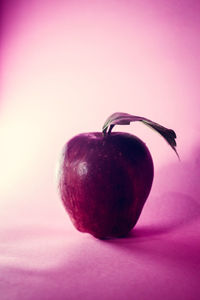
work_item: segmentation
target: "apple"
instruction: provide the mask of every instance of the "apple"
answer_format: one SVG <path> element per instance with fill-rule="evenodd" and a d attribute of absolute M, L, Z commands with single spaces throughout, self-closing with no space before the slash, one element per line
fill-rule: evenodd
<path fill-rule="evenodd" d="M 176 153 L 176 135 L 174 131 L 166 128 L 148 119 L 124 113 L 113 113 L 106 121 L 101 132 L 96 132 L 82 133 L 69 140 L 65 145 L 62 152 L 60 163 L 58 181 L 58 187 L 61 198 L 65 208 L 73 224 L 79 231 L 89 233 L 97 238 L 109 238 L 126 236 L 137 222 L 147 198 L 150 192 L 153 180 L 154 172 L 152 157 L 145 143 L 135 136 L 131 134 L 123 132 L 112 132 L 113 126 L 118 125 L 129 124 L 134 121 L 139 121 L 149 126 L 163 136 Z"/>

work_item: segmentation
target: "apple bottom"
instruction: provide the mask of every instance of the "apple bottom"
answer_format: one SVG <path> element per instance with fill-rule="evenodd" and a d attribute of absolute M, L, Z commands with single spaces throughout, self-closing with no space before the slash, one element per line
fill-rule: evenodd
<path fill-rule="evenodd" d="M 115 169 L 115 176 L 110 181 L 107 186 L 101 186 L 100 181 L 87 185 L 79 183 L 79 188 L 72 186 L 74 185 L 69 184 L 66 190 L 67 194 L 65 198 L 64 205 L 74 225 L 79 231 L 89 233 L 95 237 L 101 239 L 106 239 L 114 237 L 123 237 L 127 235 L 135 225 L 137 222 L 141 213 L 149 192 L 149 189 L 147 182 L 142 184 L 142 188 L 139 188 L 138 178 L 141 177 L 137 175 L 135 179 L 128 174 L 123 174 L 122 170 L 118 172 L 118 177 Z M 144 193 L 144 185 L 148 187 L 148 189 L 145 189 L 146 193 Z"/>
<path fill-rule="evenodd" d="M 79 212 L 79 216 L 74 216 L 75 213 L 71 214 L 69 209 L 67 209 L 68 214 L 73 224 L 77 230 L 84 233 L 88 233 L 92 235 L 96 238 L 101 239 L 120 238 L 127 236 L 136 224 L 142 211 L 143 206 L 145 202 L 145 199 L 142 205 L 137 206 L 137 213 L 134 208 L 130 209 L 124 217 L 115 218 L 112 214 L 108 215 L 104 214 L 99 218 L 99 214 L 95 214 L 92 218 L 90 214 L 85 212 L 81 213 Z M 85 218 L 86 213 L 88 218 Z"/>

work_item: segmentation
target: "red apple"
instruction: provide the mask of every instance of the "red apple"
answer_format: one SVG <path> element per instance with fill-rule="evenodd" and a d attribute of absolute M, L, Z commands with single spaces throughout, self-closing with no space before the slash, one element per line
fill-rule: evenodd
<path fill-rule="evenodd" d="M 160 133 L 176 151 L 175 132 L 145 118 L 138 117 L 123 113 L 115 113 L 109 117 L 103 127 L 103 132 L 82 133 L 74 137 L 65 144 L 60 165 L 58 185 L 62 201 L 74 225 L 79 231 L 89 233 L 98 238 L 102 238 L 119 237 L 127 235 L 137 222 L 150 191 L 153 179 L 153 164 L 150 152 L 144 143 L 137 136 L 122 132 L 111 132 L 115 124 L 129 124 L 133 121 L 140 121 L 151 127 Z"/>

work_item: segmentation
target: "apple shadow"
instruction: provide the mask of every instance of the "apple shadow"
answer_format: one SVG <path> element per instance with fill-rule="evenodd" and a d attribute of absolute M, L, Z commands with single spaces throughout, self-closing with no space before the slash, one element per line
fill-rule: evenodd
<path fill-rule="evenodd" d="M 149 204 L 144 212 L 144 216 L 141 216 L 141 220 L 139 220 L 138 224 L 130 233 L 127 237 L 139 238 L 140 237 L 167 234 L 172 231 L 177 230 L 190 223 L 195 222 L 200 216 L 200 206 L 195 199 L 186 195 L 179 193 L 167 193 L 161 197 L 156 198 L 148 200 L 153 201 L 153 204 Z M 146 218 L 145 214 L 150 210 L 150 214 Z M 161 204 L 161 200 L 163 201 Z"/>

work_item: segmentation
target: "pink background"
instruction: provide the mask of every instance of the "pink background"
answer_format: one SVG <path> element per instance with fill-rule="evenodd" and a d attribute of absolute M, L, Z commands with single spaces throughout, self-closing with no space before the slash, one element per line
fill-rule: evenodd
<path fill-rule="evenodd" d="M 199 279 L 200 275 L 200 135 L 200 83 L 200 2 L 193 0 L 98 1 L 24 0 L 3 0 L 1 4 L 1 87 L 0 112 L 0 300 L 10 300 L 119 299 L 200 299 Z M 72 226 L 57 194 L 55 180 L 56 162 L 63 144 L 71 137 L 81 132 L 99 131 L 107 117 L 116 110 L 144 116 L 176 131 L 180 163 L 174 153 L 163 139 L 146 127 L 136 123 L 116 129 L 133 133 L 146 142 L 152 154 L 155 168 L 154 184 L 138 224 L 128 238 L 105 241 L 97 240 L 90 235 L 77 232 Z"/>

